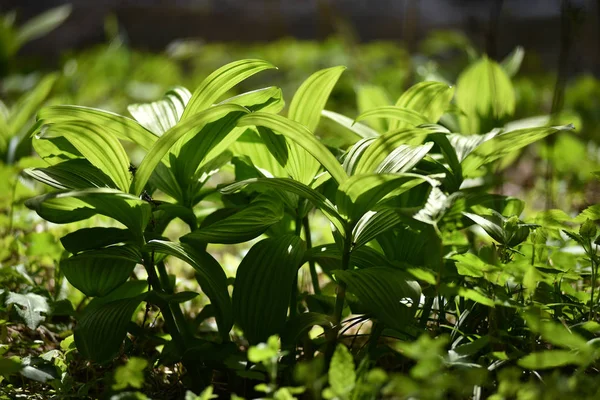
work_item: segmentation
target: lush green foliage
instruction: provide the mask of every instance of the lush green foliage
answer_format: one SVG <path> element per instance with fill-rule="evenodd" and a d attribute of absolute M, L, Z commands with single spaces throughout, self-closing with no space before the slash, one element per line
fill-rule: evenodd
<path fill-rule="evenodd" d="M 9 194 L 0 205 L 8 213 L 1 225 L 4 235 L 1 261 L 0 382 L 15 393 L 36 380 L 59 396 L 128 398 L 177 397 L 210 399 L 214 394 L 250 397 L 476 399 L 597 398 L 598 335 L 598 255 L 600 205 L 585 200 L 585 192 L 574 190 L 598 179 L 598 159 L 588 159 L 584 177 L 575 162 L 557 160 L 583 143 L 573 132 L 583 124 L 573 113 L 514 120 L 526 106 L 523 84 L 513 79 L 524 55 L 518 49 L 500 64 L 469 49 L 470 65 L 450 79 L 429 68 L 421 81 L 401 92 L 395 102 L 381 85 L 388 76 L 353 87 L 344 80 L 345 68 L 339 66 L 310 71 L 285 107 L 286 85 L 231 92 L 270 73 L 276 66 L 254 58 L 228 63 L 205 77 L 193 92 L 178 86 L 156 101 L 129 105 L 129 116 L 81 105 L 41 104 L 70 77 L 51 75 L 39 81 L 35 88 L 2 108 L 0 142 Z M 553 136 L 558 146 L 540 145 L 541 155 L 557 163 L 556 179 L 571 184 L 574 193 L 556 200 L 561 206 L 575 198 L 586 207 L 546 210 L 498 192 L 512 171 L 537 157 L 527 146 Z M 23 201 L 37 216 L 17 206 Z M 284 74 L 292 74 L 290 66 L 280 66 Z M 31 146 L 40 158 L 28 157 Z M 39 348 L 26 348 L 33 339 Z"/>

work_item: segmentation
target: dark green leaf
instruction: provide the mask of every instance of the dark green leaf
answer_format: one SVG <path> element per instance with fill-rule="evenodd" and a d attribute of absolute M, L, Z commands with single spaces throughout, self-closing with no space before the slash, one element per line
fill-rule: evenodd
<path fill-rule="evenodd" d="M 152 240 L 146 246 L 147 251 L 154 251 L 176 257 L 189 264 L 196 272 L 197 279 L 203 291 L 209 298 L 214 308 L 218 327 L 221 335 L 224 339 L 228 338 L 229 332 L 233 324 L 233 315 L 231 302 L 227 286 L 227 278 L 224 271 L 216 260 L 211 255 L 204 251 L 194 249 L 192 246 L 184 243 L 180 244 L 166 241 Z"/>
<path fill-rule="evenodd" d="M 246 338 L 253 344 L 262 342 L 272 335 L 281 333 L 285 323 L 293 285 L 303 258 L 305 249 L 305 244 L 298 236 L 285 235 L 275 238 L 265 239 L 254 245 L 246 255 L 238 267 L 233 294 L 233 306 L 236 321 L 242 329 Z"/>
<path fill-rule="evenodd" d="M 338 270 L 333 272 L 337 280 L 345 282 L 349 291 L 357 296 L 366 309 L 391 328 L 402 331 L 410 324 L 419 304 L 421 293 L 420 285 L 403 272 L 397 269 L 386 267 L 375 267 L 366 269 L 342 271 Z"/>
<path fill-rule="evenodd" d="M 180 241 L 192 243 L 196 241 L 204 243 L 226 243 L 231 244 L 244 242 L 255 238 L 266 231 L 269 227 L 282 219 L 284 215 L 283 205 L 279 199 L 271 195 L 261 195 L 246 208 L 226 218 L 192 232 L 182 237 Z"/>
<path fill-rule="evenodd" d="M 100 305 L 92 309 L 87 309 L 79 321 L 77 326 L 74 331 L 74 337 L 77 348 L 83 357 L 98 362 L 108 361 L 117 354 L 127 333 L 127 327 L 130 322 L 135 311 L 147 295 L 143 294 L 135 297 L 117 300 Z"/>
<path fill-rule="evenodd" d="M 85 294 L 93 297 L 104 296 L 124 283 L 131 275 L 136 264 L 141 261 L 141 256 L 135 248 L 126 245 L 124 246 L 114 246 L 103 249 L 87 251 L 71 257 L 61 262 L 60 267 L 65 276 L 70 283 Z"/>

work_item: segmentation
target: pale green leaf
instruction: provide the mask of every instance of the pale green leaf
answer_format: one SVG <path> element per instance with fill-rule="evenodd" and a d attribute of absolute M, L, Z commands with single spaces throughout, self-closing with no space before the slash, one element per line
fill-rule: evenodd
<path fill-rule="evenodd" d="M 216 121 L 231 113 L 238 115 L 249 112 L 246 108 L 233 104 L 214 106 L 207 110 L 196 114 L 192 117 L 188 117 L 185 121 L 181 122 L 160 137 L 152 148 L 145 157 L 138 168 L 130 188 L 130 192 L 137 195 L 141 194 L 150 176 L 162 159 L 177 142 L 181 138 L 190 132 L 199 132 L 203 126 L 211 122 Z M 207 137 L 205 147 L 201 150 L 206 154 L 218 142 L 212 137 Z"/>
<path fill-rule="evenodd" d="M 111 133 L 120 139 L 136 143 L 148 151 L 157 139 L 158 137 L 143 127 L 134 120 L 115 113 L 93 108 L 73 105 L 59 105 L 46 107 L 38 113 L 37 118 L 45 124 L 56 124 L 69 121 L 82 121 L 92 123 Z"/>
<path fill-rule="evenodd" d="M 191 98 L 191 94 L 185 87 L 177 87 L 168 91 L 162 99 L 151 103 L 146 103 L 132 104 L 128 106 L 128 111 L 139 124 L 157 136 L 161 135 L 177 124 L 183 113 L 186 105 Z"/>
<path fill-rule="evenodd" d="M 204 80 L 194 92 L 186 107 L 181 119 L 183 121 L 200 112 L 204 111 L 235 85 L 255 74 L 264 70 L 276 68 L 266 61 L 248 59 L 233 62 L 226 65 L 213 72 Z"/>
<path fill-rule="evenodd" d="M 381 118 L 396 121 L 400 121 L 405 126 L 416 126 L 430 122 L 430 121 L 418 112 L 413 110 L 396 106 L 384 106 L 382 107 L 374 108 L 360 114 L 355 120 L 358 121 L 375 118 Z"/>
<path fill-rule="evenodd" d="M 131 178 L 129 171 L 129 159 L 123 147 L 116 137 L 109 132 L 94 124 L 77 121 L 64 122 L 64 123 L 48 125 L 43 131 L 42 138 L 63 137 L 69 141 L 90 163 L 110 177 L 120 190 L 127 191 Z"/>
<path fill-rule="evenodd" d="M 257 112 L 243 116 L 238 123 L 239 126 L 262 126 L 272 130 L 274 133 L 283 135 L 288 139 L 302 147 L 324 167 L 339 184 L 347 179 L 347 175 L 333 154 L 322 144 L 317 139 L 306 127 L 296 122 L 278 115 Z M 301 171 L 303 167 L 302 160 L 296 158 L 290 160 L 298 164 L 294 170 Z M 309 177 L 312 180 L 314 176 Z"/>
<path fill-rule="evenodd" d="M 412 110 L 423 116 L 430 123 L 437 123 L 441 117 L 448 108 L 454 94 L 454 88 L 444 83 L 431 81 L 424 81 L 416 84 L 403 93 L 395 104 L 398 107 Z M 409 126 L 396 120 L 390 122 L 389 130 L 396 130 Z"/>
<path fill-rule="evenodd" d="M 331 361 L 328 373 L 329 384 L 331 389 L 338 397 L 345 398 L 354 388 L 356 384 L 356 375 L 354 362 L 352 354 L 341 342 L 336 347 L 336 348 Z"/>
<path fill-rule="evenodd" d="M 303 83 L 296 92 L 290 104 L 288 118 L 294 121 L 298 122 L 307 127 L 313 133 L 318 125 L 321 114 L 332 90 L 339 78 L 346 68 L 342 66 L 338 66 L 321 70 L 313 74 L 306 80 Z"/>

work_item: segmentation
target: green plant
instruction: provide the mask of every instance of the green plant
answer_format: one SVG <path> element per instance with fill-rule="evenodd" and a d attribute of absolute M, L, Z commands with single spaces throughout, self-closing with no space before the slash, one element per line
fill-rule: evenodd
<path fill-rule="evenodd" d="M 549 246 L 541 226 L 554 237 L 570 218 L 555 222 L 521 220 L 523 201 L 489 192 L 496 183 L 493 172 L 501 170 L 522 148 L 547 136 L 571 130 L 572 126 L 532 126 L 532 122 L 506 123 L 514 111 L 514 94 L 510 77 L 500 65 L 483 57 L 459 77 L 456 89 L 443 82 L 423 81 L 407 89 L 393 106 L 372 86 L 371 103 L 354 119 L 326 109 L 328 97 L 345 69 L 337 66 L 313 73 L 297 90 L 284 117 L 281 89 L 269 87 L 221 99 L 236 84 L 274 66 L 261 60 L 244 60 L 228 64 L 209 75 L 193 93 L 176 87 L 155 103 L 130 105 L 131 118 L 98 109 L 76 106 L 49 106 L 39 112 L 33 147 L 48 167 L 26 169 L 25 174 L 58 190 L 29 200 L 26 205 L 47 221 L 64 225 L 98 216 L 98 226 L 81 228 L 62 237 L 61 242 L 68 255 L 59 260 L 59 273 L 91 300 L 78 317 L 73 338 L 80 356 L 105 365 L 120 355 L 135 354 L 144 341 L 157 350 L 148 355 L 160 365 L 183 363 L 187 385 L 197 390 L 213 384 L 214 370 L 232 387 L 241 379 L 265 379 L 247 364 L 241 350 L 250 346 L 248 358 L 266 368 L 268 380 L 257 388 L 276 399 L 293 396 L 287 384 L 295 365 L 312 395 L 341 398 L 361 398 L 395 394 L 393 380 L 373 366 L 389 357 L 410 372 L 410 378 L 396 378 L 413 386 L 422 384 L 427 370 L 439 377 L 439 393 L 466 394 L 449 383 L 448 372 L 463 367 L 472 392 L 492 392 L 494 388 L 485 386 L 478 369 L 496 367 L 510 359 L 531 370 L 540 366 L 522 361 L 532 339 L 548 336 L 527 313 L 544 303 L 542 312 L 580 322 L 582 308 L 564 297 L 570 283 L 581 278 L 577 272 L 547 268 Z M 179 278 L 171 272 L 173 257 L 191 266 L 201 291 L 210 301 L 193 321 L 180 305 L 198 297 L 198 291 L 179 290 Z M 230 280 L 211 251 L 215 244 L 238 244 L 254 240 Z M 329 223 L 333 242 L 314 243 L 312 230 L 320 217 Z M 329 387 L 305 370 L 319 363 L 328 369 Z M 177 218 L 190 231 L 170 240 L 165 230 Z M 158 309 L 164 322 L 163 331 L 147 325 L 151 309 Z M 436 336 L 447 334 L 430 354 L 416 354 L 431 343 L 424 332 Z M 597 360 L 591 344 L 578 342 L 578 350 L 589 355 L 582 370 Z M 305 291 L 298 278 L 306 263 L 312 286 Z M 209 333 L 198 331 L 199 324 L 212 316 L 217 326 Z M 590 244 L 588 253 L 595 283 L 598 261 Z M 351 352 L 355 339 L 364 346 L 356 354 L 358 370 Z M 593 318 L 594 294 L 592 290 L 588 314 Z M 480 226 L 496 243 L 477 233 Z M 368 333 L 355 326 L 369 321 Z M 562 297 L 555 301 L 539 300 L 547 295 Z M 423 389 L 422 398 L 440 398 Z M 393 350 L 384 341 L 400 341 Z M 310 333 L 320 325 L 323 335 Z M 281 351 L 274 335 L 281 336 Z"/>

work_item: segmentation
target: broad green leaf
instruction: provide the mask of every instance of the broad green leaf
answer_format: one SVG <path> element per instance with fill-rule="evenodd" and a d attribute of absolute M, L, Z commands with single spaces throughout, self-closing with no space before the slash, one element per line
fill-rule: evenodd
<path fill-rule="evenodd" d="M 237 84 L 255 74 L 264 70 L 276 68 L 271 64 L 261 60 L 256 60 L 249 59 L 232 62 L 222 67 L 210 74 L 199 86 L 194 92 L 186 107 L 181 119 L 183 122 L 195 114 L 204 111 L 214 103 L 221 96 Z"/>
<path fill-rule="evenodd" d="M 50 74 L 43 78 L 33 89 L 22 96 L 12 107 L 12 112 L 7 120 L 9 132 L 13 135 L 20 134 L 29 121 L 42 104 L 47 98 L 59 77 L 57 74 Z"/>
<path fill-rule="evenodd" d="M 332 90 L 339 78 L 346 68 L 342 66 L 339 66 L 321 70 L 313 74 L 306 80 L 303 83 L 296 92 L 290 104 L 288 118 L 294 121 L 298 122 L 307 127 L 310 131 L 314 132 L 318 125 L 321 114 Z"/>
<path fill-rule="evenodd" d="M 336 348 L 329 367 L 328 376 L 330 388 L 338 398 L 346 398 L 354 388 L 356 384 L 356 375 L 354 362 L 352 354 L 343 343 L 339 343 Z"/>
<path fill-rule="evenodd" d="M 530 144 L 540 140 L 552 134 L 573 129 L 572 125 L 565 126 L 545 127 L 535 128 L 511 131 L 497 135 L 481 144 L 465 157 L 465 159 L 461 162 L 464 176 L 469 176 L 481 166 L 497 160 L 505 156 Z"/>
<path fill-rule="evenodd" d="M 499 134 L 499 130 L 495 130 L 486 134 L 478 135 L 470 135 L 454 134 L 446 135 L 448 140 L 454 149 L 456 154 L 457 160 L 461 162 L 478 147 L 482 144 L 492 139 Z"/>
<path fill-rule="evenodd" d="M 318 246 L 308 250 L 306 254 L 306 261 L 313 260 L 320 264 L 327 272 L 341 268 L 342 252 L 337 244 L 326 244 L 328 245 Z M 350 255 L 350 265 L 361 269 L 382 266 L 389 266 L 390 262 L 379 252 L 368 246 L 355 246 Z"/>
<path fill-rule="evenodd" d="M 203 160 L 218 159 L 224 152 L 228 152 L 239 137 L 246 132 L 247 128 L 235 128 L 230 125 L 232 123 L 234 127 L 237 116 L 233 115 L 228 121 L 223 120 L 218 124 L 222 125 L 221 131 L 223 134 L 217 135 L 215 127 L 205 132 L 203 131 L 190 140 L 176 152 L 177 156 L 177 161 L 181 163 L 183 168 L 176 163 L 178 174 L 184 177 L 188 177 L 192 174 L 196 178 L 201 169 L 205 167 Z M 218 104 L 236 104 L 244 107 L 253 112 L 259 111 L 273 113 L 279 112 L 284 106 L 283 96 L 281 90 L 276 87 L 268 87 L 239 95 L 225 100 Z M 215 137 L 214 141 L 210 142 L 211 148 L 205 156 L 198 148 L 203 148 L 204 143 L 209 143 L 206 139 L 205 135 L 209 137 Z M 180 144 L 187 139 L 183 138 L 179 143 Z M 201 166 L 199 170 L 196 166 Z"/>
<path fill-rule="evenodd" d="M 86 306 L 84 312 L 89 312 L 103 305 L 119 300 L 137 297 L 143 295 L 144 300 L 149 288 L 148 280 L 129 280 L 108 294 L 102 297 L 94 297 Z"/>
<path fill-rule="evenodd" d="M 370 211 L 364 214 L 356 224 L 352 232 L 354 247 L 356 249 L 368 243 L 382 233 L 392 228 L 401 222 L 402 222 L 402 218 L 393 210 L 386 209 L 378 211 Z"/>
<path fill-rule="evenodd" d="M 155 218 L 155 232 L 162 232 L 160 225 L 156 220 L 161 218 L 163 222 L 165 230 L 169 222 L 176 218 L 180 219 L 187 224 L 192 231 L 197 229 L 197 219 L 192 209 L 177 204 L 163 203 L 154 208 L 154 214 L 162 214 Z"/>
<path fill-rule="evenodd" d="M 147 103 L 133 104 L 128 106 L 128 111 L 139 124 L 157 136 L 160 136 L 177 124 L 183 113 L 186 105 L 191 98 L 191 94 L 185 87 L 177 87 L 168 91 L 162 99 L 151 103 Z"/>
<path fill-rule="evenodd" d="M 380 201 L 389 196 L 398 195 L 424 182 L 428 182 L 434 186 L 438 183 L 423 175 L 407 173 L 398 173 L 396 174 L 371 174 L 355 175 L 349 178 L 344 184 L 340 185 L 336 194 L 336 204 L 341 215 L 345 216 L 351 221 L 356 221 L 362 217 L 366 212 L 371 210 Z"/>
<path fill-rule="evenodd" d="M 463 212 L 463 216 L 464 215 L 482 228 L 483 228 L 486 233 L 495 240 L 500 243 L 504 243 L 504 231 L 502 226 L 496 223 L 478 215 L 470 213 Z"/>
<path fill-rule="evenodd" d="M 333 271 L 336 279 L 347 283 L 347 290 L 356 295 L 367 310 L 372 313 L 380 320 L 391 328 L 402 331 L 410 324 L 419 304 L 421 293 L 421 289 L 418 283 L 412 279 L 401 270 L 387 267 L 375 267 L 359 270 Z"/>
<path fill-rule="evenodd" d="M 45 124 L 57 124 L 70 121 L 80 121 L 92 123 L 111 133 L 119 139 L 136 143 L 148 151 L 157 139 L 157 136 L 146 129 L 134 120 L 115 113 L 93 108 L 73 105 L 59 105 L 46 107 L 38 113 L 37 118 Z"/>
<path fill-rule="evenodd" d="M 190 132 L 199 132 L 204 125 L 218 120 L 231 113 L 240 114 L 247 113 L 248 110 L 240 106 L 234 104 L 224 105 L 216 106 L 196 114 L 192 117 L 188 117 L 185 121 L 181 122 L 160 137 L 145 157 L 138 168 L 130 188 L 130 192 L 139 196 L 142 192 L 150 176 L 162 159 L 177 142 L 181 138 Z M 219 141 L 212 137 L 207 137 L 202 148 L 197 150 L 205 155 Z M 227 135 L 228 131 L 221 134 Z"/>
<path fill-rule="evenodd" d="M 274 189 L 279 191 L 283 191 L 293 193 L 309 201 L 323 212 L 329 220 L 338 226 L 344 222 L 343 218 L 339 215 L 335 207 L 325 196 L 308 186 L 287 178 L 253 178 L 234 183 L 221 189 L 222 193 L 227 194 L 236 192 L 248 186 L 257 187 L 265 187 Z"/>
<path fill-rule="evenodd" d="M 198 175 L 204 167 L 206 160 L 218 159 L 224 152 L 228 152 L 233 143 L 245 132 L 247 128 L 235 127 L 239 117 L 239 113 L 232 113 L 219 120 L 207 125 L 198 133 L 193 131 L 183 137 L 171 151 L 177 158 L 172 163 L 172 168 L 178 180 L 183 188 L 188 188 L 187 197 L 191 197 L 198 189 Z M 236 104 L 254 112 L 259 110 L 265 112 L 279 111 L 284 105 L 281 90 L 275 87 L 267 88 L 245 93 L 225 100 L 219 105 L 232 105 Z"/>
<path fill-rule="evenodd" d="M 35 330 L 45 319 L 45 314 L 50 314 L 50 308 L 47 302 L 46 298 L 34 293 L 21 294 L 17 293 L 9 292 L 6 301 L 6 305 L 14 304 L 18 314 L 22 318 L 29 329 Z"/>
<path fill-rule="evenodd" d="M 268 148 L 254 129 L 247 128 L 237 141 L 230 146 L 230 149 L 233 153 L 235 157 L 240 158 L 244 157 L 248 164 L 259 170 L 264 175 L 268 177 L 286 177 L 288 176 L 286 171 L 270 152 Z"/>
<path fill-rule="evenodd" d="M 35 197 L 24 202 L 27 207 L 36 211 L 40 216 L 48 221 L 61 224 L 83 220 L 97 214 L 105 215 L 120 222 L 129 228 L 136 235 L 140 238 L 151 216 L 151 208 L 150 204 L 136 197 L 114 189 L 101 188 L 73 191 L 61 191 Z"/>
<path fill-rule="evenodd" d="M 299 237 L 291 235 L 285 235 L 275 238 L 265 239 L 254 245 L 246 255 L 238 267 L 236 277 L 233 294 L 233 308 L 236 322 L 243 331 L 245 336 L 251 344 L 263 342 L 271 335 L 281 333 L 284 327 L 293 284 L 295 284 L 297 274 L 305 252 L 305 244 Z"/>
<path fill-rule="evenodd" d="M 32 146 L 39 156 L 50 165 L 54 165 L 61 162 L 84 157 L 80 153 L 65 137 L 60 137 L 45 139 L 41 139 L 37 138 L 32 139 Z"/>
<path fill-rule="evenodd" d="M 302 313 L 287 321 L 284 329 L 281 335 L 281 339 L 283 343 L 291 344 L 295 343 L 300 339 L 302 335 L 308 331 L 314 326 L 318 325 L 326 329 L 329 329 L 333 327 L 333 321 L 332 317 L 321 313 L 313 312 L 305 312 L 307 313 Z"/>
<path fill-rule="evenodd" d="M 224 243 L 228 244 L 241 243 L 255 238 L 266 231 L 270 226 L 280 221 L 284 215 L 283 205 L 279 199 L 271 195 L 259 195 L 249 206 L 238 212 L 226 218 L 194 231 L 182 237 L 180 241 L 191 243 L 197 242 L 206 243 Z"/>
<path fill-rule="evenodd" d="M 343 164 L 342 165 L 344 169 L 349 176 L 355 175 L 355 171 L 360 159 L 369 147 L 375 140 L 375 138 L 366 138 L 360 140 L 351 146 L 347 153 L 344 156 Z"/>
<path fill-rule="evenodd" d="M 345 181 L 347 176 L 340 164 L 335 157 L 325 146 L 321 144 L 311 132 L 304 126 L 296 122 L 278 115 L 256 112 L 244 116 L 238 121 L 238 126 L 263 126 L 272 130 L 274 133 L 283 135 L 288 139 L 302 147 L 316 159 L 331 175 L 338 183 Z M 299 163 L 294 169 L 300 172 L 303 167 L 302 160 L 289 158 L 292 162 Z M 312 180 L 314 176 L 309 177 Z"/>
<path fill-rule="evenodd" d="M 465 112 L 466 117 L 461 118 L 462 133 L 469 134 L 479 133 L 480 125 L 480 118 L 487 118 L 500 119 L 513 114 L 515 109 L 515 93 L 509 77 L 497 63 L 484 56 L 461 73 L 457 82 L 456 105 Z"/>
<path fill-rule="evenodd" d="M 543 351 L 530 353 L 518 360 L 518 365 L 524 368 L 533 370 L 563 367 L 569 365 L 585 365 L 590 361 L 577 352 L 565 350 L 545 350 Z"/>
<path fill-rule="evenodd" d="M 377 171 L 376 170 L 391 152 L 402 145 L 414 144 L 420 144 L 429 134 L 441 133 L 445 132 L 445 128 L 438 126 L 426 126 L 428 127 L 403 129 L 390 132 L 380 136 L 365 150 L 355 169 L 355 174 L 371 173 Z"/>
<path fill-rule="evenodd" d="M 426 156 L 433 146 L 433 143 L 427 143 L 424 145 L 416 146 L 402 145 L 393 150 L 381 163 L 375 170 L 376 173 L 398 173 L 407 172 L 415 166 Z"/>
<path fill-rule="evenodd" d="M 474 289 L 463 287 L 458 288 L 458 295 L 467 299 L 487 306 L 493 308 L 495 307 L 495 303 L 493 299 L 489 298 L 487 295 L 482 293 L 481 289 Z"/>
<path fill-rule="evenodd" d="M 448 108 L 454 94 L 454 88 L 444 83 L 429 81 L 418 83 L 410 88 L 400 96 L 395 106 L 406 109 L 412 110 L 423 116 L 430 123 L 437 123 L 441 117 Z M 390 122 L 389 130 L 395 130 L 406 127 L 407 123 L 402 123 L 396 119 Z"/>
<path fill-rule="evenodd" d="M 427 224 L 437 226 L 437 224 L 451 208 L 455 201 L 462 196 L 462 192 L 455 192 L 447 196 L 439 187 L 433 187 L 423 208 L 416 213 L 412 218 Z"/>
<path fill-rule="evenodd" d="M 92 309 L 86 309 L 83 315 L 78 322 L 77 326 L 74 331 L 74 337 L 77 348 L 82 356 L 93 361 L 100 362 L 109 361 L 117 354 L 120 349 L 127 332 L 127 327 L 130 322 L 135 311 L 147 295 L 143 294 L 138 296 L 129 298 L 121 299 L 106 303 Z"/>
<path fill-rule="evenodd" d="M 110 245 L 134 240 L 134 236 L 127 229 L 123 229 L 110 227 L 93 227 L 91 228 L 83 228 L 63 236 L 60 240 L 64 248 L 71 253 L 75 254 L 83 251 L 96 249 Z"/>
<path fill-rule="evenodd" d="M 20 46 L 30 41 L 45 35 L 59 26 L 68 18 L 73 7 L 69 4 L 65 4 L 48 10 L 33 17 L 20 26 L 17 32 L 15 39 Z"/>
<path fill-rule="evenodd" d="M 44 168 L 30 168 L 23 170 L 23 173 L 41 182 L 57 189 L 69 189 L 104 188 L 110 188 L 117 189 L 116 185 L 110 177 L 106 175 L 103 171 L 94 166 L 84 159 L 72 159 Z"/>
<path fill-rule="evenodd" d="M 587 219 L 594 221 L 600 220 L 600 204 L 595 204 L 590 206 L 585 209 L 579 214 L 577 216 L 573 221 L 580 224 L 585 222 Z"/>
<path fill-rule="evenodd" d="M 134 248 L 130 248 L 127 246 L 113 246 L 104 249 L 88 251 L 61 261 L 60 268 L 69 282 L 76 288 L 88 296 L 95 297 L 104 296 L 124 283 L 131 275 L 136 263 L 141 262 L 139 251 L 136 257 Z"/>
<path fill-rule="evenodd" d="M 93 124 L 77 121 L 72 121 L 59 124 L 54 124 L 47 126 L 43 133 L 44 137 L 64 137 L 93 165 L 110 177 L 121 190 L 127 191 L 131 177 L 129 171 L 129 159 L 123 147 L 116 137 L 109 132 L 104 130 L 99 126 Z"/>
<path fill-rule="evenodd" d="M 366 85 L 359 85 L 356 89 L 358 111 L 361 115 L 377 108 L 389 106 L 392 102 L 385 90 L 381 87 L 374 85 L 364 84 Z M 380 132 L 386 132 L 389 127 L 388 122 L 384 120 L 372 120 L 368 122 L 374 129 Z"/>
<path fill-rule="evenodd" d="M 391 120 L 393 121 L 398 120 L 406 126 L 416 126 L 430 122 L 430 121 L 418 112 L 411 109 L 394 106 L 384 106 L 382 107 L 374 108 L 360 114 L 356 119 L 358 121 L 374 118 L 381 118 Z"/>
<path fill-rule="evenodd" d="M 241 94 L 222 101 L 218 104 L 237 104 L 246 108 L 253 112 L 258 111 L 277 113 L 283 109 L 285 105 L 282 92 L 280 88 L 272 86 L 247 92 Z"/>
<path fill-rule="evenodd" d="M 180 259 L 190 265 L 195 270 L 197 279 L 204 293 L 208 296 L 215 310 L 215 316 L 220 333 L 223 339 L 227 340 L 229 333 L 233 324 L 233 314 L 231 301 L 227 287 L 227 278 L 224 271 L 216 260 L 211 255 L 204 251 L 198 251 L 188 244 L 182 243 L 176 243 L 158 240 L 150 240 L 146 246 L 146 251 L 154 251 L 172 256 Z"/>
<path fill-rule="evenodd" d="M 321 115 L 327 119 L 334 122 L 346 131 L 350 132 L 353 137 L 351 144 L 352 144 L 361 138 L 373 138 L 379 136 L 379 132 L 369 127 L 341 114 L 331 111 L 327 110 L 323 110 Z"/>

